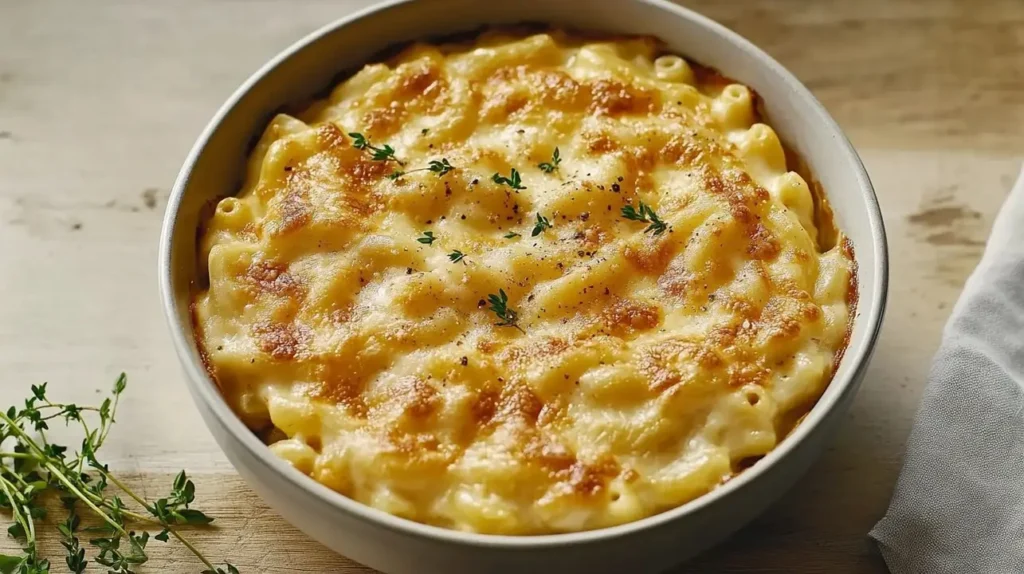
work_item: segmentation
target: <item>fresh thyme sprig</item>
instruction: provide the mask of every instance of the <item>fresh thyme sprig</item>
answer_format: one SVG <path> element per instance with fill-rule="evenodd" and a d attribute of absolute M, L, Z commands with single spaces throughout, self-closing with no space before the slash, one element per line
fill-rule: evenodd
<path fill-rule="evenodd" d="M 425 231 L 421 237 L 417 238 L 417 241 L 423 244 L 430 245 L 437 239 L 434 235 L 432 231 Z"/>
<path fill-rule="evenodd" d="M 463 261 L 464 263 L 465 254 L 459 250 L 454 250 L 448 254 L 448 258 L 449 258 L 451 262 L 456 263 Z"/>
<path fill-rule="evenodd" d="M 552 173 L 557 170 L 561 161 L 559 148 L 557 146 L 553 153 L 551 162 L 544 162 L 539 164 L 538 167 L 543 171 L 548 174 Z"/>
<path fill-rule="evenodd" d="M 65 522 L 57 526 L 62 538 L 60 543 L 66 550 L 65 562 L 69 570 L 76 574 L 80 574 L 84 571 L 88 564 L 86 557 L 85 550 L 81 548 L 79 540 L 75 534 L 78 528 L 80 521 L 75 508 L 76 499 L 72 498 L 65 501 L 65 506 L 68 510 L 68 514 Z"/>
<path fill-rule="evenodd" d="M 521 174 L 514 168 L 512 168 L 509 177 L 502 176 L 500 173 L 493 174 L 492 179 L 495 183 L 508 185 L 510 187 L 515 190 L 524 190 L 527 188 L 521 184 Z"/>
<path fill-rule="evenodd" d="M 208 524 L 212 519 L 189 506 L 194 500 L 195 486 L 182 471 L 175 479 L 170 496 L 150 503 L 129 488 L 98 460 L 97 456 L 115 419 L 119 399 L 128 381 L 123 373 L 115 383 L 111 397 L 104 400 L 99 407 L 51 402 L 47 395 L 46 384 L 31 387 L 32 396 L 24 401 L 24 408 L 12 407 L 0 413 L 0 508 L 10 509 L 13 522 L 7 533 L 23 541 L 22 554 L 18 556 L 0 554 L 0 574 L 48 574 L 51 563 L 38 555 L 37 521 L 45 516 L 45 510 L 37 501 L 40 494 L 50 491 L 58 493 L 67 511 L 66 520 L 57 526 L 65 552 L 65 564 L 72 573 L 81 574 L 90 562 L 78 536 L 80 520 L 75 506 L 80 502 L 102 521 L 103 525 L 89 530 L 98 531 L 101 535 L 88 541 L 97 550 L 91 561 L 106 567 L 108 574 L 134 574 L 136 568 L 149 560 L 146 550 L 151 534 L 129 529 L 129 524 L 139 524 L 162 529 L 155 539 L 166 542 L 173 535 L 203 563 L 205 574 L 238 574 L 237 568 L 229 563 L 217 567 L 180 534 L 178 526 Z M 78 452 L 71 456 L 66 446 L 50 442 L 47 436 L 48 421 L 63 418 L 66 425 L 79 425 L 84 433 Z M 111 484 L 141 507 L 141 512 L 127 507 L 119 496 L 108 491 Z"/>
<path fill-rule="evenodd" d="M 372 145 L 368 139 L 363 134 L 355 132 L 351 132 L 347 135 L 353 139 L 353 148 L 370 152 L 373 160 L 386 162 L 393 161 L 399 165 L 404 167 L 405 163 L 399 160 L 395 157 L 395 151 L 391 146 L 386 144 L 380 147 Z"/>
<path fill-rule="evenodd" d="M 514 232 L 510 232 L 504 235 L 503 237 L 507 239 L 512 239 L 517 238 L 522 236 L 518 233 Z"/>
<path fill-rule="evenodd" d="M 532 238 L 538 235 L 547 229 L 552 228 L 552 225 L 548 219 L 544 217 L 538 212 L 536 215 L 536 222 L 531 234 Z"/>
<path fill-rule="evenodd" d="M 490 304 L 489 310 L 493 312 L 501 321 L 494 324 L 497 326 L 509 326 L 514 327 L 525 334 L 525 331 L 518 325 L 518 313 L 507 306 L 508 296 L 502 289 L 499 289 L 499 294 L 488 294 L 488 300 Z"/>
<path fill-rule="evenodd" d="M 623 206 L 621 209 L 622 216 L 627 219 L 651 224 L 643 232 L 652 232 L 656 236 L 662 234 L 667 228 L 667 224 L 664 223 L 650 207 L 642 202 L 637 203 L 639 210 L 630 205 Z"/>
<path fill-rule="evenodd" d="M 429 162 L 429 166 L 427 169 L 435 173 L 440 177 L 445 175 L 454 169 L 454 168 L 445 157 L 440 160 L 433 160 Z"/>
<path fill-rule="evenodd" d="M 433 160 L 429 162 L 428 167 L 415 169 L 407 171 L 396 170 L 396 171 L 388 175 L 388 179 L 396 180 L 408 174 L 423 171 L 430 171 L 436 173 L 438 177 L 442 177 L 451 171 L 455 169 L 445 157 L 440 160 Z"/>

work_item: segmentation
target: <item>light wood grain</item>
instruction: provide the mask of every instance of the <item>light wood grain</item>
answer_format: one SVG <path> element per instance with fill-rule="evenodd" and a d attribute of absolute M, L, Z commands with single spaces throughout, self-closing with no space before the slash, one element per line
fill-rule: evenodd
<path fill-rule="evenodd" d="M 286 0 L 184 0 L 177 2 L 10 0 L 0 3 L 0 367 L 0 404 L 21 398 L 30 383 L 49 380 L 53 392 L 78 402 L 93 398 L 123 369 L 132 377 L 121 417 L 109 445 L 108 459 L 146 492 L 159 493 L 180 466 L 196 473 L 202 505 L 218 518 L 218 528 L 197 535 L 197 543 L 215 557 L 230 558 L 246 572 L 285 573 L 370 572 L 312 542 L 267 509 L 236 476 L 201 423 L 183 385 L 157 302 L 155 251 L 162 209 L 181 160 L 214 110 L 249 73 L 294 39 L 366 2 L 333 0 L 293 3 Z M 892 254 L 890 304 L 885 327 L 865 384 L 835 443 L 795 489 L 754 524 L 678 572 L 879 573 L 885 568 L 865 535 L 886 507 L 931 357 L 952 304 L 981 252 L 989 225 L 1016 172 L 1024 149 L 1024 7 L 1020 0 L 701 1 L 687 3 L 745 35 L 785 64 L 815 92 L 846 130 L 866 162 L 883 205 Z M 196 572 L 196 563 L 177 545 L 154 548 L 150 572 Z M 59 557 L 54 538 L 45 547 Z"/>

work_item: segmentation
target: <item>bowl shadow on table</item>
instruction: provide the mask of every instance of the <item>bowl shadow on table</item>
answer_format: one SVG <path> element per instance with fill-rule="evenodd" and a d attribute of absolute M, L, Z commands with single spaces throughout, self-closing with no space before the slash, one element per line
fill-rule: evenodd
<path fill-rule="evenodd" d="M 889 571 L 860 521 L 847 521 L 842 518 L 826 518 L 820 515 L 841 516 L 853 503 L 845 504 L 833 514 L 819 509 L 809 510 L 811 506 L 830 503 L 823 493 L 808 498 L 804 490 L 819 472 L 812 470 L 805 479 L 760 517 L 727 540 L 692 560 L 671 570 L 666 574 L 780 573 L 793 574 L 827 573 L 832 574 L 883 574 Z M 816 513 L 815 519 L 807 519 L 807 513 Z M 846 493 L 852 500 L 856 494 Z"/>
<path fill-rule="evenodd" d="M 884 574 L 888 570 L 874 543 L 867 536 L 872 526 L 884 513 L 888 503 L 891 485 L 895 482 L 899 468 L 899 460 L 880 461 L 876 452 L 865 445 L 872 440 L 865 437 L 861 423 L 851 416 L 844 422 L 836 441 L 797 484 L 763 514 L 731 537 L 690 561 L 671 570 L 669 574 L 775 573 L 798 574 Z"/>

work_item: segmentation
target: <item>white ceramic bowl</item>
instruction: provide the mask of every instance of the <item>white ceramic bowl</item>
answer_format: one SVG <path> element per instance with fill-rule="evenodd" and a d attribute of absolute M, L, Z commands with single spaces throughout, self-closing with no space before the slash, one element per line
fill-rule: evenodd
<path fill-rule="evenodd" d="M 530 572 L 652 572 L 662 570 L 710 546 L 749 521 L 795 482 L 820 452 L 850 404 L 864 374 L 881 323 L 886 299 L 888 269 L 886 240 L 878 204 L 866 172 L 853 148 L 821 104 L 783 67 L 743 38 L 702 16 L 662 0 L 491 0 L 401 0 L 382 4 L 337 21 L 297 42 L 258 71 L 225 103 L 197 141 L 181 171 L 169 201 L 161 237 L 159 271 L 162 298 L 176 348 L 187 375 L 188 386 L 209 429 L 239 473 L 271 507 L 310 536 L 340 553 L 389 574 L 458 574 Z M 769 120 L 786 142 L 801 154 L 825 189 L 839 225 L 852 240 L 858 265 L 859 301 L 848 349 L 832 382 L 808 416 L 776 449 L 737 477 L 709 494 L 664 513 L 618 527 L 580 533 L 526 537 L 467 534 L 407 521 L 357 503 L 309 479 L 280 460 L 233 414 L 203 367 L 192 332 L 189 308 L 193 284 L 197 275 L 196 242 L 198 220 L 209 201 L 239 188 L 245 157 L 274 112 L 284 104 L 304 100 L 335 83 L 340 74 L 357 69 L 381 50 L 401 42 L 475 29 L 485 24 L 541 22 L 581 29 L 658 36 L 672 51 L 712 67 L 756 89 L 764 100 Z"/>

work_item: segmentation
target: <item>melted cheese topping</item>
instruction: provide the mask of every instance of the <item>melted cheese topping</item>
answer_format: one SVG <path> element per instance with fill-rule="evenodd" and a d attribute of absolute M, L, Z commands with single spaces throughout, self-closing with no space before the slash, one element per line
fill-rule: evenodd
<path fill-rule="evenodd" d="M 576 531 L 629 522 L 679 505 L 711 490 L 772 449 L 820 396 L 844 347 L 850 319 L 853 263 L 842 236 L 827 251 L 818 245 L 829 232 L 805 180 L 789 168 L 774 129 L 760 122 L 751 90 L 674 55 L 662 55 L 658 42 L 647 38 L 584 39 L 555 32 L 530 36 L 487 33 L 470 44 L 410 47 L 390 62 L 368 65 L 306 111 L 274 118 L 254 151 L 241 193 L 220 201 L 201 238 L 201 258 L 208 263 L 209 287 L 195 297 L 196 330 L 211 372 L 238 414 L 296 468 L 357 501 L 409 519 L 465 531 L 518 534 Z M 488 297 L 504 292 L 516 326 L 500 325 Z M 363 134 L 370 146 L 359 149 L 352 133 Z M 626 205 L 648 221 L 624 218 Z M 665 230 L 650 229 L 652 210 Z"/>

